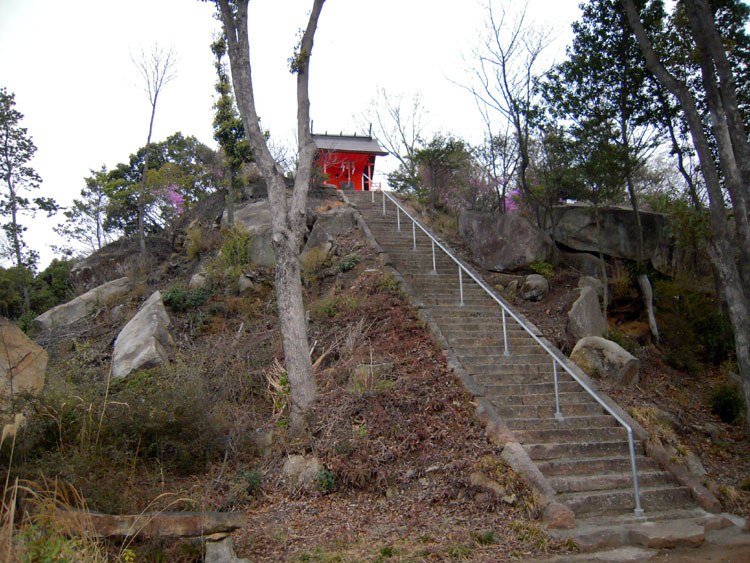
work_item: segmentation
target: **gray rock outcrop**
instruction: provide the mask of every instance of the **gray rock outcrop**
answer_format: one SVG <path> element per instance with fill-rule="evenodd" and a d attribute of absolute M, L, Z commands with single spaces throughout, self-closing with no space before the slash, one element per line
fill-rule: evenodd
<path fill-rule="evenodd" d="M 545 277 L 539 274 L 531 274 L 525 278 L 520 290 L 521 296 L 524 300 L 531 301 L 540 301 L 549 290 L 549 283 Z"/>
<path fill-rule="evenodd" d="M 551 211 L 546 228 L 556 242 L 576 251 L 597 253 L 599 249 L 599 233 L 601 233 L 602 252 L 608 256 L 632 260 L 636 259 L 638 238 L 635 217 L 632 209 L 625 207 L 608 207 L 599 209 L 600 223 L 601 228 L 597 229 L 593 208 L 580 204 L 554 207 Z M 646 211 L 639 211 L 644 239 L 643 259 L 651 262 L 653 266 L 661 271 L 668 269 L 672 252 L 672 243 L 665 215 Z M 582 270 L 587 275 L 595 272 Z M 589 264 L 585 264 L 585 269 L 589 269 Z"/>
<path fill-rule="evenodd" d="M 304 255 L 314 249 L 322 249 L 326 254 L 330 251 L 333 245 L 333 241 L 336 236 L 344 233 L 356 226 L 356 217 L 355 210 L 350 207 L 335 207 L 322 213 L 317 214 L 311 230 L 302 253 L 302 260 L 304 260 Z"/>
<path fill-rule="evenodd" d="M 160 292 L 156 291 L 144 303 L 136 315 L 127 323 L 118 336 L 115 342 L 112 363 L 112 378 L 121 378 L 136 370 L 150 368 L 168 362 L 169 351 L 174 345 L 174 341 L 168 329 L 170 325 L 170 319 L 164 307 Z"/>
<path fill-rule="evenodd" d="M 590 376 L 598 376 L 612 381 L 627 387 L 635 386 L 638 382 L 640 361 L 616 343 L 601 337 L 592 336 L 583 338 L 577 342 L 569 358 Z"/>
<path fill-rule="evenodd" d="M 562 263 L 587 276 L 596 276 L 600 274 L 601 270 L 601 264 L 599 258 L 587 252 L 570 252 L 560 251 L 559 256 Z"/>
<path fill-rule="evenodd" d="M 289 479 L 292 484 L 297 485 L 307 485 L 315 483 L 323 467 L 317 457 L 312 456 L 294 455 L 290 455 L 284 463 L 283 468 L 283 473 L 285 477 Z"/>
<path fill-rule="evenodd" d="M 516 213 L 507 213 L 503 214 L 483 212 L 463 211 L 459 217 L 459 231 L 463 240 L 471 250 L 474 258 L 483 268 L 495 271 L 510 271 L 527 267 L 534 262 L 543 261 L 551 261 L 554 255 L 554 244 L 549 236 Z"/>
<path fill-rule="evenodd" d="M 29 338 L 13 323 L 4 318 L 0 317 L 0 415 L 10 413 L 11 399 L 21 393 L 28 393 L 37 395 L 41 392 L 45 382 L 46 367 L 48 360 L 47 352 Z"/>
<path fill-rule="evenodd" d="M 568 314 L 568 320 L 567 329 L 570 335 L 577 341 L 585 337 L 592 336 L 604 336 L 607 331 L 607 323 L 601 308 L 599 297 L 596 290 L 590 286 L 585 286 L 581 288 L 579 297 L 573 304 Z"/>
<path fill-rule="evenodd" d="M 83 318 L 96 311 L 99 307 L 115 300 L 124 295 L 130 290 L 131 284 L 127 277 L 123 277 L 98 286 L 66 303 L 56 306 L 35 318 L 34 322 L 37 327 L 46 330 L 71 324 Z"/>
<path fill-rule="evenodd" d="M 248 259 L 253 263 L 266 266 L 273 266 L 275 262 L 275 257 L 271 243 L 272 239 L 272 217 L 269 203 L 267 199 L 257 201 L 251 201 L 237 208 L 234 214 L 235 226 L 246 231 L 253 237 L 248 252 Z M 221 220 L 222 227 L 226 227 L 226 211 Z"/>

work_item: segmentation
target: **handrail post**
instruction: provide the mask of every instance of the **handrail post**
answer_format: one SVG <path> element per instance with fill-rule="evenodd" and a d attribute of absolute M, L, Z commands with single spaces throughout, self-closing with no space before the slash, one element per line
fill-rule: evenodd
<path fill-rule="evenodd" d="M 412 227 L 413 225 L 413 251 L 415 251 L 417 250 L 416 241 L 416 221 L 413 220 Z"/>
<path fill-rule="evenodd" d="M 374 190 L 372 190 L 372 184 L 371 187 L 371 203 L 375 204 L 374 203 Z"/>
<path fill-rule="evenodd" d="M 560 410 L 559 391 L 558 379 L 557 360 L 553 358 L 554 387 L 555 391 L 556 410 L 555 415 L 556 420 L 563 420 L 564 418 Z"/>
<path fill-rule="evenodd" d="M 462 268 L 459 264 L 458 268 L 459 278 L 460 300 L 460 306 L 464 306 L 463 282 L 462 279 Z"/>
<path fill-rule="evenodd" d="M 644 511 L 641 506 L 637 471 L 635 459 L 635 452 L 632 429 L 628 427 L 627 429 L 630 454 L 633 477 L 635 504 L 634 514 L 639 517 L 644 515 Z"/>
<path fill-rule="evenodd" d="M 431 240 L 432 244 L 432 255 L 433 269 L 433 273 L 437 273 L 436 268 L 436 262 L 435 245 L 434 240 Z"/>
<path fill-rule="evenodd" d="M 397 206 L 396 211 L 397 209 L 397 231 L 399 232 L 401 231 L 400 220 L 400 210 Z"/>
<path fill-rule="evenodd" d="M 503 332 L 504 344 L 504 356 L 509 356 L 510 355 L 508 343 L 507 325 L 506 320 L 506 313 L 505 309 L 501 307 L 502 313 Z"/>
<path fill-rule="evenodd" d="M 383 190 L 382 193 L 381 191 L 383 198 L 382 205 L 382 215 L 385 216 L 386 214 L 386 205 L 385 200 L 386 198 L 385 193 Z"/>

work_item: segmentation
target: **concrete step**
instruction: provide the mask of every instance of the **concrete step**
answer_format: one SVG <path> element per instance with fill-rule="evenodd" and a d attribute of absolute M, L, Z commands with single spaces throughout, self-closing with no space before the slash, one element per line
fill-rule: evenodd
<path fill-rule="evenodd" d="M 585 475 L 557 476 L 549 478 L 549 482 L 558 493 L 571 493 L 589 491 L 600 491 L 614 489 L 631 489 L 633 485 L 632 471 L 617 473 L 606 473 L 591 475 Z M 675 486 L 674 476 L 666 472 L 657 470 L 649 471 L 638 470 L 638 476 L 639 488 L 650 488 L 664 486 Z"/>
<path fill-rule="evenodd" d="M 489 395 L 493 403 L 499 405 L 513 406 L 522 405 L 555 405 L 555 393 L 542 393 L 533 395 L 526 394 L 512 395 Z M 584 391 L 580 392 L 571 392 L 559 393 L 559 401 L 561 406 L 584 403 L 589 401 L 594 402 L 589 394 Z"/>
<path fill-rule="evenodd" d="M 610 456 L 603 457 L 567 458 L 541 461 L 537 462 L 537 466 L 542 473 L 548 477 L 577 475 L 583 476 L 609 472 L 624 472 L 631 471 L 631 464 L 630 457 L 626 455 Z M 638 471 L 651 471 L 659 469 L 657 464 L 652 458 L 636 455 L 636 464 Z"/>
<path fill-rule="evenodd" d="M 485 389 L 486 395 L 494 397 L 506 395 L 534 395 L 543 394 L 548 395 L 554 393 L 554 382 L 539 382 L 535 383 L 507 383 L 485 384 Z M 560 393 L 574 393 L 579 392 L 582 388 L 577 382 L 571 380 L 567 381 L 558 381 L 558 389 Z"/>
<path fill-rule="evenodd" d="M 611 441 L 597 441 L 569 443 L 545 443 L 523 444 L 524 448 L 531 459 L 535 461 L 568 458 L 599 457 L 610 455 L 624 456 L 629 454 L 628 442 L 624 440 L 613 440 Z M 635 441 L 635 450 L 637 455 L 643 455 L 643 447 L 640 441 Z"/>
<path fill-rule="evenodd" d="M 623 440 L 627 440 L 627 433 L 625 429 L 619 425 L 617 426 L 580 428 L 568 429 L 538 429 L 516 430 L 514 434 L 520 443 L 529 443 L 540 444 L 544 443 L 565 444 L 576 444 L 580 442 L 584 436 L 587 442 L 600 441 Z"/>
<path fill-rule="evenodd" d="M 601 491 L 558 494 L 558 499 L 572 509 L 576 515 L 607 514 L 617 512 L 631 511 L 636 507 L 632 488 Z M 640 493 L 642 508 L 646 511 L 651 511 L 680 508 L 692 504 L 688 487 L 670 486 L 641 489 Z"/>
<path fill-rule="evenodd" d="M 551 381 L 554 375 L 552 366 L 542 365 L 514 364 L 508 363 L 492 365 L 472 365 L 469 359 L 461 361 L 465 368 L 473 374 L 478 375 L 499 375 L 499 376 L 523 373 L 531 375 L 548 375 Z"/>
<path fill-rule="evenodd" d="M 550 418 L 554 417 L 555 409 L 554 403 L 551 405 L 515 405 L 511 406 L 499 404 L 492 398 L 491 402 L 500 416 L 504 418 Z M 601 414 L 604 412 L 601 406 L 594 402 L 588 402 L 586 403 L 567 405 L 562 409 L 565 416 L 584 416 Z"/>
<path fill-rule="evenodd" d="M 513 385 L 518 384 L 530 384 L 549 383 L 553 381 L 553 375 L 542 373 L 531 374 L 523 372 L 512 372 L 508 373 L 472 373 L 471 375 L 476 382 L 484 386 L 500 385 L 507 384 Z M 572 381 L 566 373 L 567 381 Z M 563 379 L 558 380 L 563 382 Z"/>
<path fill-rule="evenodd" d="M 555 418 L 533 419 L 506 419 L 504 421 L 511 430 L 540 430 L 564 428 L 579 429 L 593 427 L 620 426 L 616 419 L 610 415 L 606 414 L 589 416 L 567 417 L 561 420 Z"/>
<path fill-rule="evenodd" d="M 474 345 L 453 345 L 452 348 L 457 355 L 471 355 L 475 354 L 482 355 L 496 355 L 511 358 L 517 356 L 524 356 L 528 354 L 538 354 L 547 361 L 552 361 L 550 356 L 537 344 L 529 345 L 521 344 L 518 338 L 514 341 L 509 340 L 509 343 L 513 342 L 515 345 L 512 353 L 506 356 L 504 353 L 504 343 L 501 335 L 493 340 L 496 340 L 489 345 L 485 342 L 492 339 L 486 337 L 480 340 L 473 339 Z M 453 342 L 456 338 L 447 338 L 449 342 Z"/>
<path fill-rule="evenodd" d="M 552 364 L 554 360 L 550 355 L 539 348 L 540 353 L 522 354 L 517 352 L 512 354 L 506 355 L 502 353 L 481 353 L 477 351 L 471 355 L 470 360 L 472 365 L 492 365 L 519 364 L 533 366 Z"/>

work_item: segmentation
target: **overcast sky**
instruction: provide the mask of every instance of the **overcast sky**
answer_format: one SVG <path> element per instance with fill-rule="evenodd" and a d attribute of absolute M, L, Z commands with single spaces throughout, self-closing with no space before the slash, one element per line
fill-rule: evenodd
<path fill-rule="evenodd" d="M 194 0 L 0 0 L 0 84 L 16 95 L 16 105 L 38 149 L 33 165 L 44 181 L 37 195 L 53 197 L 64 206 L 77 197 L 90 170 L 123 162 L 146 141 L 150 106 L 132 58 L 155 44 L 174 47 L 178 56 L 177 77 L 160 95 L 154 129 L 154 141 L 160 141 L 178 130 L 214 148 L 212 121 L 215 76 L 210 44 L 220 26 L 213 16 L 213 4 Z M 466 83 L 468 61 L 484 26 L 486 10 L 481 0 L 328 0 L 322 10 L 311 65 L 311 114 L 316 132 L 353 132 L 379 87 L 394 96 L 421 92 L 427 112 L 428 134 L 443 130 L 475 142 L 482 138 L 482 126 L 473 98 L 454 82 Z M 251 59 L 258 111 L 264 125 L 278 142 L 293 144 L 296 119 L 295 79 L 288 71 L 287 61 L 297 40 L 297 31 L 306 25 L 311 0 L 252 0 L 250 4 Z M 570 36 L 570 24 L 579 17 L 578 0 L 529 0 L 529 13 L 534 20 L 554 28 L 558 41 L 548 53 L 561 59 Z M 45 220 L 25 218 L 27 244 L 42 254 L 41 268 L 53 257 L 48 245 L 60 244 L 50 227 L 62 219 Z M 376 163 L 379 173 L 396 166 L 390 156 Z"/>

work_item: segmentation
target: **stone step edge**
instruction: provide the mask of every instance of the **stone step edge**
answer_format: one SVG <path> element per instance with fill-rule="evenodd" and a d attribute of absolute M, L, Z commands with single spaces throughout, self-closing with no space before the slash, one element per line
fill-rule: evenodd
<path fill-rule="evenodd" d="M 581 553 L 590 553 L 617 548 L 628 545 L 637 545 L 652 549 L 669 549 L 686 546 L 697 547 L 704 543 L 717 543 L 721 536 L 731 535 L 739 538 L 743 545 L 750 545 L 750 534 L 743 531 L 747 524 L 742 519 L 730 514 L 713 514 L 703 511 L 703 514 L 696 514 L 692 511 L 680 510 L 655 512 L 654 516 L 638 518 L 631 515 L 612 519 L 580 519 L 577 528 L 569 530 L 550 530 L 550 534 L 559 541 L 571 540 L 575 543 Z"/>

